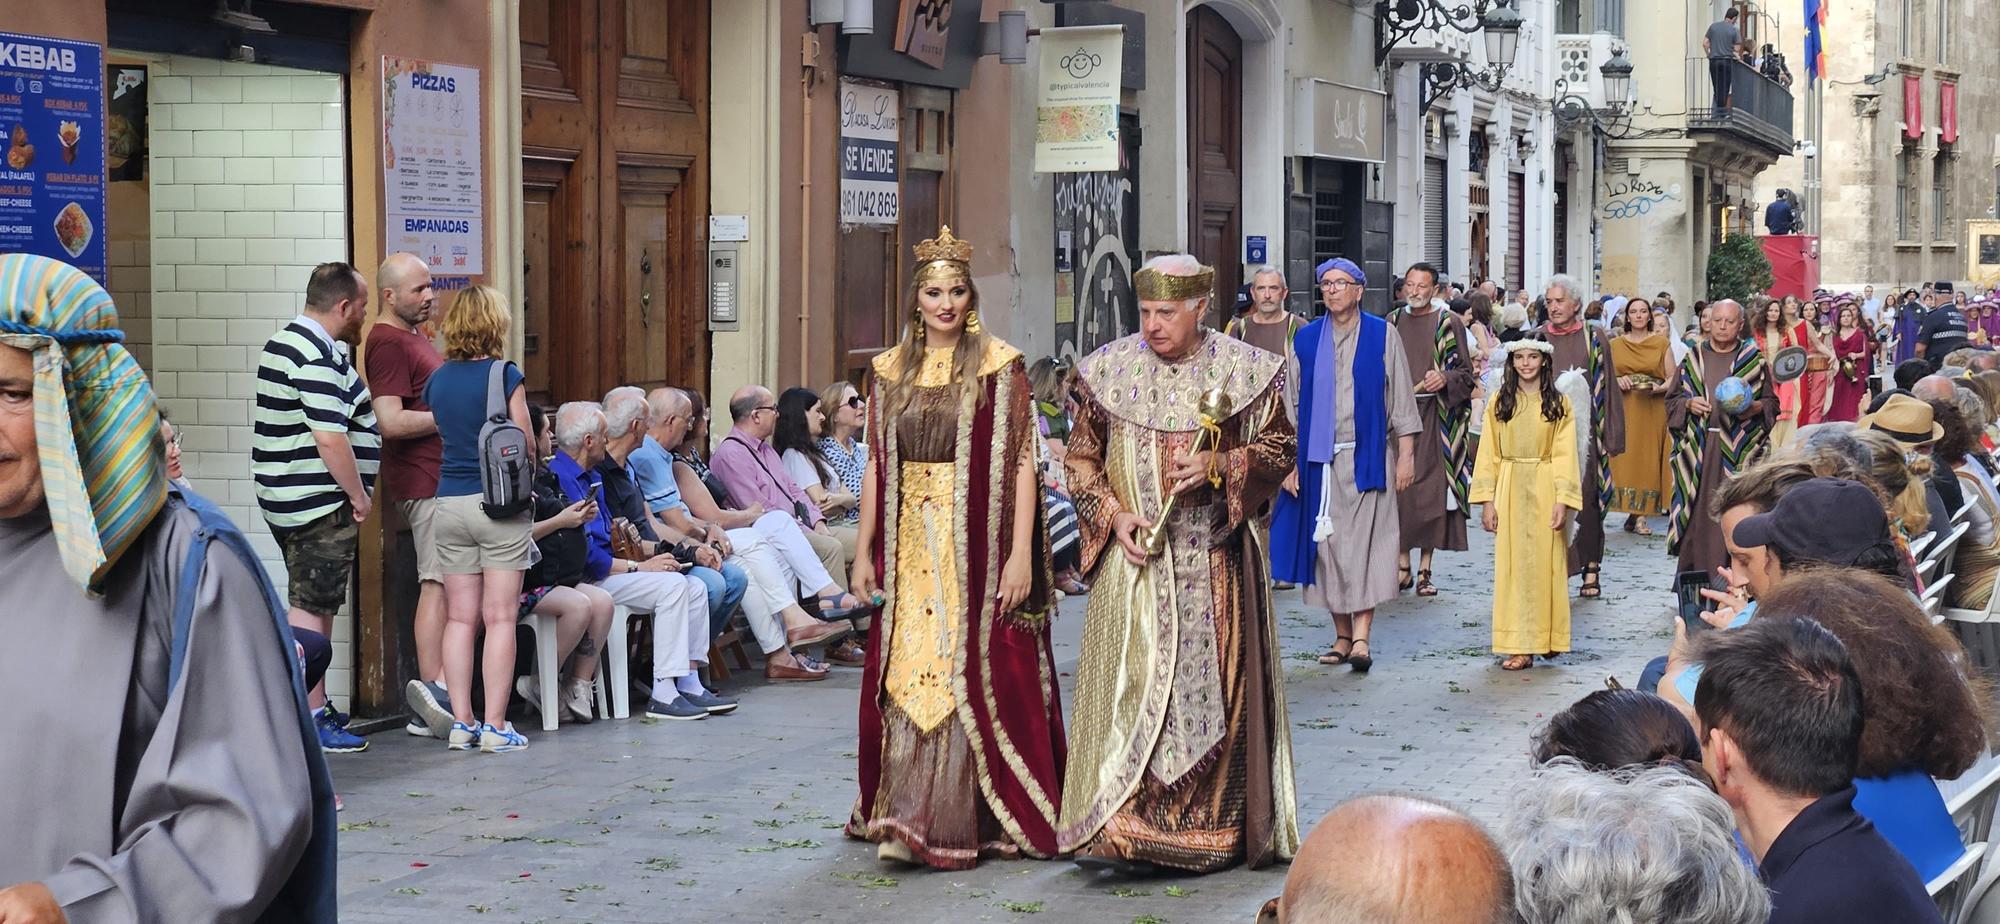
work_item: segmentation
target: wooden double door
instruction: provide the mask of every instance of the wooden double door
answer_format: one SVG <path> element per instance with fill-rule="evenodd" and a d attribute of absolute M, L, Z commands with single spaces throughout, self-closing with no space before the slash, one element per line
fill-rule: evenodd
<path fill-rule="evenodd" d="M 523 366 L 532 400 L 548 403 L 599 398 L 614 385 L 707 387 L 709 350 L 705 311 L 707 190 L 709 0 L 520 0 L 524 191 Z"/>
<path fill-rule="evenodd" d="M 1241 39 L 1225 19 L 1206 5 L 1187 13 L 1188 111 L 1189 229 L 1192 253 L 1216 271 L 1216 291 L 1209 321 L 1219 329 L 1233 314 L 1234 297 L 1242 279 L 1242 109 L 1243 83 Z"/>

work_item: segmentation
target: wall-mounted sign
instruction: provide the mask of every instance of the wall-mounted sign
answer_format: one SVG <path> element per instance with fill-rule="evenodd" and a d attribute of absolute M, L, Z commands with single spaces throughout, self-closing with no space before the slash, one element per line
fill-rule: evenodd
<path fill-rule="evenodd" d="M 747 242 L 749 238 L 749 219 L 747 215 L 739 214 L 716 214 L 709 216 L 709 239 L 710 243 L 727 242 Z"/>
<path fill-rule="evenodd" d="M 1041 31 L 1039 90 L 1035 147 L 1035 170 L 1039 172 L 1084 172 L 1111 171 L 1119 169 L 1118 117 L 1123 31 L 1119 25 L 1045 29 Z"/>
<path fill-rule="evenodd" d="M 385 252 L 408 251 L 426 260 L 434 275 L 483 275 L 483 163 L 481 155 L 481 111 L 478 69 L 385 55 L 382 59 L 383 91 L 382 146 L 385 204 Z"/>
<path fill-rule="evenodd" d="M 101 46 L 60 39 L 0 32 L 0 149 L 6 154 L 0 165 L 0 253 L 32 253 L 71 264 L 105 284 L 105 125 L 102 116 L 105 71 Z"/>
<path fill-rule="evenodd" d="M 894 49 L 921 62 L 932 68 L 943 68 L 947 55 L 947 39 L 954 0 L 901 0 Z"/>
<path fill-rule="evenodd" d="M 1245 237 L 1244 262 L 1251 265 L 1267 263 L 1268 247 L 1267 236 L 1255 235 Z"/>
<path fill-rule="evenodd" d="M 1292 111 L 1294 121 L 1295 155 L 1380 163 L 1385 159 L 1386 95 L 1377 91 L 1352 87 L 1312 78 L 1299 78 L 1295 83 Z"/>
<path fill-rule="evenodd" d="M 895 89 L 845 80 L 841 84 L 840 175 L 840 221 L 847 224 L 894 225 L 899 220 L 899 151 L 900 95 Z"/>

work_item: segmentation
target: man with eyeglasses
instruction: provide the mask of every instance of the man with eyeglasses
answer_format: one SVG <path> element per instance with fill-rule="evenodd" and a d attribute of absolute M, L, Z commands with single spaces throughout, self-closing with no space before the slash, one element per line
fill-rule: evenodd
<path fill-rule="evenodd" d="M 735 426 L 710 457 L 710 468 L 729 493 L 730 503 L 741 510 L 759 504 L 765 509 L 788 512 L 806 531 L 821 536 L 831 536 L 819 507 L 787 474 L 781 457 L 769 441 L 776 428 L 778 413 L 774 394 L 763 386 L 749 385 L 733 394 L 728 406 Z M 835 574 L 845 573 L 850 563 L 842 556 Z"/>
<path fill-rule="evenodd" d="M 1469 436 L 1471 394 L 1476 384 L 1472 341 L 1462 320 L 1437 296 L 1438 272 L 1430 263 L 1413 263 L 1402 279 L 1405 303 L 1390 313 L 1388 320 L 1396 332 L 1406 359 L 1424 430 L 1415 443 L 1414 479 L 1407 490 L 1399 490 L 1397 502 L 1401 532 L 1398 547 L 1398 589 L 1413 587 L 1418 596 L 1436 596 L 1438 589 L 1431 579 L 1435 550 L 1463 551 L 1467 550 L 1467 493 L 1473 460 Z M 1413 574 L 1409 552 L 1414 547 L 1421 555 Z"/>
<path fill-rule="evenodd" d="M 1336 257 L 1318 266 L 1320 294 L 1328 313 L 1308 324 L 1295 338 L 1299 384 L 1297 473 L 1274 502 L 1271 546 L 1274 578 L 1304 585 L 1304 603 L 1331 612 L 1337 640 L 1318 662 L 1365 672 L 1373 665 L 1368 643 L 1375 608 L 1398 595 L 1395 548 L 1402 541 L 1397 497 L 1415 481 L 1416 440 L 1425 431 L 1402 341 L 1386 321 L 1359 310 L 1366 277 L 1357 263 Z"/>

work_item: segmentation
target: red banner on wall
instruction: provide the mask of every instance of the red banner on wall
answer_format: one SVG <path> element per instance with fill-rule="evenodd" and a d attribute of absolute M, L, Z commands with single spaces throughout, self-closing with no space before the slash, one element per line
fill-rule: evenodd
<path fill-rule="evenodd" d="M 1956 84 L 1952 82 L 1940 83 L 1939 117 L 1940 139 L 1943 143 L 1955 143 L 1958 137 L 1958 121 L 1956 111 L 1956 99 L 1957 91 Z"/>
<path fill-rule="evenodd" d="M 1921 90 L 1921 77 L 1914 75 L 1906 75 L 1904 81 L 1904 106 L 1903 119 L 1905 127 L 1904 136 L 1911 139 L 1921 138 L 1923 128 Z"/>

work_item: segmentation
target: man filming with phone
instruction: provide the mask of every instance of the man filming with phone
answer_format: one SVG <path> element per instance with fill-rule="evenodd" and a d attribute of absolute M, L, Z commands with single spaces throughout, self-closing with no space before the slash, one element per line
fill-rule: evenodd
<path fill-rule="evenodd" d="M 1874 491 L 1858 482 L 1835 478 L 1812 478 L 1790 486 L 1767 512 L 1751 501 L 1725 507 L 1720 517 L 1730 564 L 1717 570 L 1725 588 L 1704 588 L 1699 593 L 1708 604 L 1695 620 L 1678 621 L 1659 695 L 1690 711 L 1702 666 L 1689 658 L 1689 633 L 1740 627 L 1754 617 L 1757 596 L 1768 592 L 1790 574 L 1806 568 L 1853 568 L 1878 573 L 1907 586 L 1909 580 L 1901 556 L 1890 535 L 1888 518 Z M 1804 467 L 1798 462 L 1771 462 L 1764 465 Z"/>

